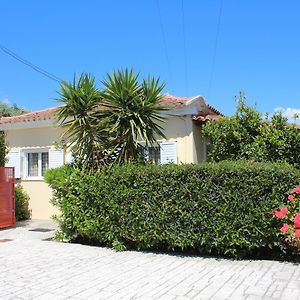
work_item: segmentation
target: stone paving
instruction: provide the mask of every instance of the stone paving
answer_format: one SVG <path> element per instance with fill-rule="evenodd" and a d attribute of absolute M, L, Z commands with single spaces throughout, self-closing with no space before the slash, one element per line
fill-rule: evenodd
<path fill-rule="evenodd" d="M 68 299 L 204 299 L 300 299 L 300 265 L 271 261 L 239 261 L 209 258 L 180 256 L 129 251 L 125 252 L 116 252 L 110 249 L 63 243 L 43 240 L 52 236 L 54 231 L 48 232 L 39 232 L 29 231 L 33 228 L 54 228 L 52 223 L 29 222 L 23 226 L 0 231 L 0 299 L 49 299 L 53 300 Z M 3 239 L 12 239 L 3 243 Z"/>

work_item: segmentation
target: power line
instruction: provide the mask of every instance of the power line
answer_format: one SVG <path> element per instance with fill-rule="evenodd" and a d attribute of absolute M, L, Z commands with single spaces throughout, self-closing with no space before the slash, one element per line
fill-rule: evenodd
<path fill-rule="evenodd" d="M 214 74 L 215 66 L 216 55 L 218 43 L 220 28 L 221 20 L 223 5 L 223 0 L 220 0 L 220 6 L 219 11 L 217 24 L 217 28 L 215 40 L 213 54 L 211 69 L 211 71 L 209 81 L 208 98 L 210 97 L 212 82 Z"/>
<path fill-rule="evenodd" d="M 171 66 L 168 53 L 166 39 L 164 28 L 162 20 L 160 7 L 159 2 L 159 0 L 156 0 L 157 7 L 159 20 L 161 32 L 162 34 L 163 43 L 164 47 L 166 60 L 167 64 L 167 68 L 169 77 L 170 78 L 171 86 L 173 86 L 173 81 L 171 69 Z"/>
<path fill-rule="evenodd" d="M 184 7 L 183 0 L 181 0 L 182 19 L 182 24 L 183 38 L 183 42 L 184 58 L 185 76 L 185 84 L 186 94 L 188 94 L 188 78 L 187 58 L 186 41 L 185 28 L 185 24 Z"/>
<path fill-rule="evenodd" d="M 27 60 L 21 57 L 12 51 L 0 44 L 0 50 L 12 57 L 18 61 L 26 65 L 36 71 L 52 80 L 53 80 L 60 83 L 60 82 L 64 81 L 63 80 L 56 76 L 41 68 Z"/>

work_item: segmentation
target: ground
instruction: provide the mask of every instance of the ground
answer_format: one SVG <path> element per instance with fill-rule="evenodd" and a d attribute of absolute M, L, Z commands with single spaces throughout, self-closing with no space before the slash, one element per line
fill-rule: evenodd
<path fill-rule="evenodd" d="M 0 299 L 56 299 L 150 299 L 221 299 L 300 299 L 300 266 L 295 264 L 272 261 L 239 261 L 220 259 L 136 252 L 132 251 L 124 252 L 116 252 L 110 249 L 73 244 L 61 243 L 45 240 L 53 235 L 53 231 L 46 232 L 30 231 L 35 228 L 55 228 L 54 223 L 32 221 L 27 223 L 21 223 L 18 227 L 0 231 Z"/>

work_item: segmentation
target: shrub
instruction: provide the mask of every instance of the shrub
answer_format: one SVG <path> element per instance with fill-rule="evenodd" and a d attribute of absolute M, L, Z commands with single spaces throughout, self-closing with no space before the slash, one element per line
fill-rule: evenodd
<path fill-rule="evenodd" d="M 2 131 L 0 131 L 0 167 L 4 167 L 7 160 L 6 157 L 8 150 L 5 140 L 5 133 Z"/>
<path fill-rule="evenodd" d="M 31 213 L 31 212 L 29 209 L 29 196 L 20 184 L 16 184 L 15 189 L 15 215 L 16 221 L 19 221 L 26 220 L 30 219 Z"/>
<path fill-rule="evenodd" d="M 203 134 L 210 139 L 212 147 L 209 157 L 211 161 L 233 160 L 240 159 L 259 161 L 285 162 L 299 166 L 300 160 L 300 132 L 295 125 L 288 124 L 288 119 L 279 113 L 274 114 L 268 123 L 259 112 L 255 108 L 247 106 L 243 95 L 241 93 L 236 112 L 233 116 L 226 118 L 222 118 L 214 122 L 207 123 L 203 128 Z"/>
<path fill-rule="evenodd" d="M 296 186 L 290 193 L 288 197 L 288 203 L 284 203 L 279 210 L 274 210 L 274 216 L 278 219 L 281 224 L 280 232 L 281 232 L 287 242 L 292 245 L 296 246 L 300 249 L 300 186 Z"/>
<path fill-rule="evenodd" d="M 211 253 L 220 255 L 243 256 L 259 248 L 272 247 L 280 244 L 280 239 L 276 225 L 276 220 L 272 217 L 273 211 L 287 196 L 286 192 L 299 180 L 299 171 L 287 164 L 238 162 L 207 163 L 196 165 L 152 165 L 144 166 L 126 165 L 103 170 L 95 173 L 90 173 L 66 167 L 47 171 L 45 178 L 54 191 L 53 203 L 60 208 L 61 214 L 58 219 L 63 236 L 71 241 L 81 241 L 102 245 L 114 246 L 119 249 L 128 248 L 138 249 L 195 251 L 199 253 Z"/>

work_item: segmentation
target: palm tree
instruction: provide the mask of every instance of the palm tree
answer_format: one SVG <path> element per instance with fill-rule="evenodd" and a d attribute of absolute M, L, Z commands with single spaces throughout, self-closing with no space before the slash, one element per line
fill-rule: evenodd
<path fill-rule="evenodd" d="M 84 166 L 90 169 L 98 169 L 107 163 L 120 164 L 128 162 L 138 161 L 144 154 L 145 147 L 156 143 L 156 138 L 165 137 L 161 125 L 164 121 L 164 117 L 160 113 L 167 109 L 161 106 L 162 92 L 165 85 L 159 83 L 159 79 L 149 78 L 140 82 L 132 70 L 115 71 L 111 76 L 107 74 L 107 79 L 103 81 L 104 88 L 101 92 L 95 85 L 95 79 L 87 74 L 82 74 L 77 81 L 74 77 L 73 83 L 62 82 L 58 100 L 64 104 L 57 111 L 56 117 L 61 127 L 65 129 L 61 137 L 65 142 L 66 146 L 71 148 L 78 166 Z M 140 144 L 142 140 L 145 146 Z"/>
<path fill-rule="evenodd" d="M 88 74 L 82 74 L 77 81 L 74 77 L 73 83 L 69 83 L 63 82 L 60 87 L 60 99 L 56 99 L 64 104 L 56 112 L 56 118 L 61 127 L 65 129 L 61 137 L 65 142 L 66 146 L 71 148 L 73 154 L 75 159 L 80 166 L 84 165 L 88 168 L 99 169 L 105 162 L 105 152 L 103 146 L 107 138 L 107 130 L 104 126 L 104 122 L 99 122 L 98 113 L 99 104 L 101 103 L 101 92 L 95 87 L 95 78 Z"/>
<path fill-rule="evenodd" d="M 126 69 L 113 72 L 111 76 L 107 74 L 107 78 L 103 81 L 104 89 L 102 97 L 102 104 L 105 108 L 102 112 L 102 118 L 106 120 L 111 132 L 110 145 L 111 152 L 114 156 L 114 162 L 118 164 L 128 162 L 137 161 L 144 153 L 145 147 L 140 144 L 142 140 L 145 146 L 154 145 L 159 137 L 165 137 L 161 125 L 164 121 L 164 117 L 160 114 L 167 109 L 161 106 L 161 101 L 163 97 L 162 91 L 166 84 L 159 84 L 159 79 L 149 78 L 139 83 L 139 74 L 135 75 L 133 70 Z"/>

